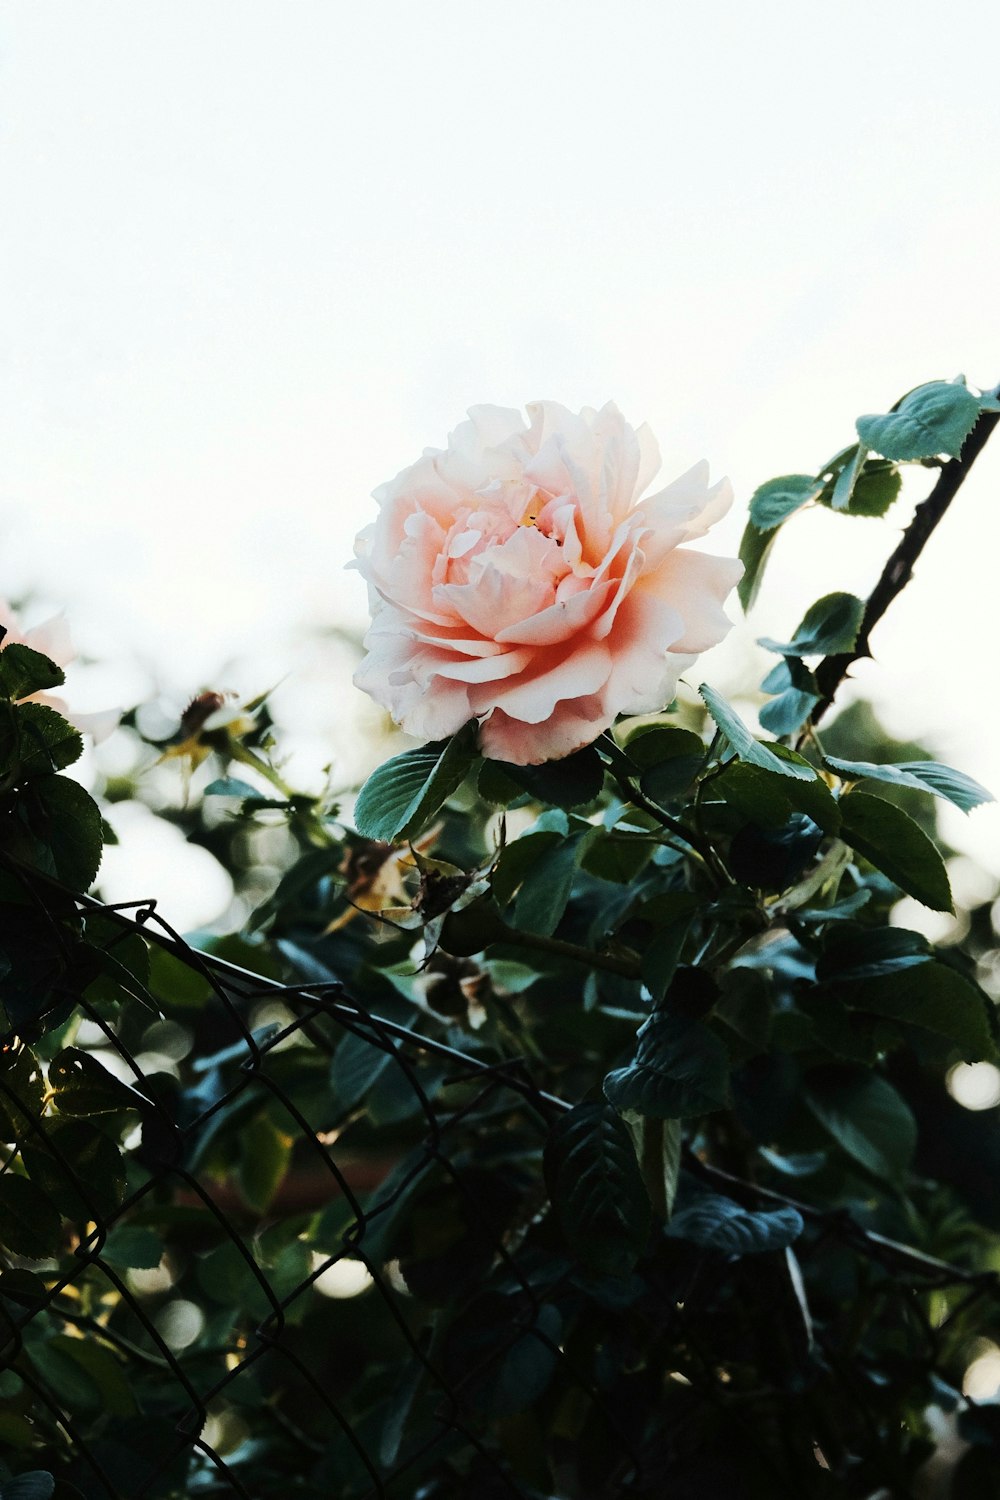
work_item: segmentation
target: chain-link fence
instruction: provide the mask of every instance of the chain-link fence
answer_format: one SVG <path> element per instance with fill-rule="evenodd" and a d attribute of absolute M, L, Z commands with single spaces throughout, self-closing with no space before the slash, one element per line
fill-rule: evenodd
<path fill-rule="evenodd" d="M 74 897 L 89 947 L 103 954 L 102 970 L 39 1022 L 32 1047 L 9 1035 L 0 1076 L 5 1214 L 0 1432 L 13 1453 L 58 1477 L 56 1495 L 119 1500 L 187 1495 L 425 1498 L 656 1495 L 790 1493 L 771 1429 L 775 1405 L 826 1407 L 828 1457 L 805 1453 L 817 1494 L 863 1492 L 823 1489 L 847 1433 L 879 1428 L 882 1393 L 865 1360 L 868 1328 L 888 1328 L 903 1365 L 922 1377 L 948 1365 L 951 1332 L 977 1298 L 996 1321 L 996 1279 L 945 1264 L 871 1232 L 849 1215 L 796 1206 L 806 1225 L 794 1248 L 739 1258 L 741 1248 L 661 1236 L 627 1276 L 582 1267 L 558 1236 L 542 1166 L 545 1138 L 568 1104 L 534 1085 L 524 1061 L 491 1062 L 366 1008 L 324 976 L 289 984 L 188 946 L 148 903 L 112 908 Z M 788 1213 L 791 1200 L 740 1181 L 689 1153 L 688 1174 L 749 1208 Z M 739 1458 L 711 1440 L 722 1428 L 739 1436 Z M 892 1476 L 892 1436 L 879 1435 L 886 1475 Z"/>

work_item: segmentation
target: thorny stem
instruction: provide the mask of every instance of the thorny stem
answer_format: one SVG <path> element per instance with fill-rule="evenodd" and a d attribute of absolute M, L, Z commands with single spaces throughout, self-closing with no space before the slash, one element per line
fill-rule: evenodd
<path fill-rule="evenodd" d="M 710 842 L 700 831 L 689 828 L 665 812 L 663 808 L 645 795 L 637 784 L 636 769 L 608 732 L 601 736 L 600 749 L 609 766 L 613 778 L 620 792 L 625 799 L 645 812 L 681 841 L 703 861 L 709 874 L 717 885 L 731 883 L 731 878 L 721 865 Z"/>
<path fill-rule="evenodd" d="M 830 707 L 841 683 L 855 661 L 870 656 L 870 634 L 912 577 L 914 567 L 925 545 L 951 503 L 1000 419 L 1000 412 L 982 411 L 959 457 L 950 459 L 942 465 L 937 481 L 930 493 L 918 507 L 868 599 L 856 643 L 850 651 L 827 656 L 818 665 L 815 674 L 821 697 L 809 717 L 807 729 L 799 741 L 800 747 L 810 727 L 818 724 Z"/>
<path fill-rule="evenodd" d="M 505 930 L 499 940 L 511 944 L 575 961 L 592 968 L 599 968 L 630 979 L 640 980 L 642 976 L 638 958 L 606 954 L 564 940 L 510 927 L 505 925 Z"/>

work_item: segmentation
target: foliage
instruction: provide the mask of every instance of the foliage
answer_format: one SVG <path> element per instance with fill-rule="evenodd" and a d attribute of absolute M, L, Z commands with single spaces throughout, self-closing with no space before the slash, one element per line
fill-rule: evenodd
<path fill-rule="evenodd" d="M 182 942 L 147 904 L 115 911 L 90 895 L 107 829 L 95 800 L 70 776 L 80 739 L 54 711 L 27 699 L 62 681 L 58 667 L 22 646 L 0 651 L 0 998 L 5 1039 L 0 1086 L 0 1294 L 7 1366 L 0 1377 L 1 1496 L 129 1496 L 480 1497 L 911 1495 L 933 1447 L 933 1413 L 956 1413 L 966 1446 L 950 1493 L 969 1495 L 1000 1449 L 993 1411 L 962 1400 L 963 1373 L 983 1339 L 999 1338 L 995 1115 L 969 1116 L 944 1087 L 956 1063 L 1000 1062 L 995 1004 L 985 985 L 998 966 L 987 901 L 967 916 L 966 952 L 898 923 L 902 894 L 946 915 L 953 905 L 946 860 L 933 826 L 934 797 L 969 812 L 990 794 L 916 747 L 894 746 L 860 705 L 818 733 L 823 661 L 856 649 L 866 604 L 842 592 L 819 598 L 786 640 L 761 643 L 780 659 L 764 680 L 763 736 L 715 689 L 613 730 L 567 760 L 526 768 L 481 759 L 470 732 L 390 758 L 359 793 L 353 826 L 332 797 L 295 793 L 277 764 L 265 700 L 237 711 L 204 694 L 159 753 L 217 772 L 204 796 L 169 813 L 230 870 L 249 914 L 243 933 Z M 750 597 L 784 519 L 808 503 L 871 518 L 895 499 L 899 462 L 958 452 L 989 399 L 937 382 L 913 393 L 814 476 L 787 476 L 756 491 L 744 548 Z M 274 878 L 259 883 L 265 846 Z"/>

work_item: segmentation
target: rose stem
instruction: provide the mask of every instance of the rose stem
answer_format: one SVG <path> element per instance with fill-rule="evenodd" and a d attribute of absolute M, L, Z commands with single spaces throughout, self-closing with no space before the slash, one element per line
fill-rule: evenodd
<path fill-rule="evenodd" d="M 937 481 L 930 493 L 919 505 L 867 601 L 857 640 L 852 650 L 827 656 L 818 665 L 815 674 L 822 696 L 809 717 L 807 728 L 818 724 L 830 707 L 840 684 L 855 661 L 870 656 L 870 633 L 912 577 L 914 566 L 929 538 L 948 508 L 1000 419 L 1000 412 L 982 411 L 958 458 L 949 459 L 942 467 Z"/>

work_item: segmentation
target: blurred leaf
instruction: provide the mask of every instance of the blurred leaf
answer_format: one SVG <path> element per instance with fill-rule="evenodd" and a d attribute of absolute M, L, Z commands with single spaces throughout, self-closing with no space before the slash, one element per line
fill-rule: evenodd
<path fill-rule="evenodd" d="M 213 994 L 211 983 L 197 968 L 184 962 L 166 949 L 154 944 L 149 948 L 149 965 L 150 969 L 149 986 L 156 999 L 167 1009 L 200 1009 Z"/>
<path fill-rule="evenodd" d="M 163 1245 L 157 1233 L 151 1229 L 129 1225 L 119 1224 L 112 1229 L 101 1252 L 102 1258 L 116 1266 L 135 1269 L 154 1269 L 159 1265 L 163 1255 Z"/>
<path fill-rule="evenodd" d="M 393 1066 L 392 1043 L 383 1045 L 360 1034 L 346 1031 L 335 1049 L 331 1065 L 330 1080 L 337 1107 L 342 1110 L 352 1110 L 364 1097 L 386 1070 Z"/>
<path fill-rule="evenodd" d="M 619 1275 L 629 1274 L 645 1244 L 651 1223 L 650 1207 L 628 1130 L 610 1104 L 588 1102 L 577 1105 L 552 1125 L 545 1149 L 545 1170 L 550 1196 L 564 1235 L 580 1260 L 600 1270 Z"/>
<path fill-rule="evenodd" d="M 667 1228 L 668 1237 L 689 1241 L 705 1249 L 715 1250 L 732 1259 L 784 1249 L 801 1236 L 804 1226 L 802 1218 L 795 1208 L 785 1207 L 773 1210 L 753 1212 L 720 1195 L 705 1193 L 675 1214 Z"/>
<path fill-rule="evenodd" d="M 878 1178 L 890 1182 L 898 1182 L 911 1162 L 916 1145 L 917 1129 L 913 1114 L 896 1089 L 877 1073 L 831 1069 L 808 1078 L 804 1099 L 816 1119 L 850 1157 Z"/>
<path fill-rule="evenodd" d="M 0 1500 L 51 1500 L 55 1487 L 55 1481 L 52 1475 L 39 1469 L 24 1472 L 0 1484 Z M 8 646 L 7 650 L 14 649 Z"/>
<path fill-rule="evenodd" d="M 204 790 L 203 796 L 220 796 L 238 799 L 253 798 L 258 799 L 261 795 L 258 789 L 236 778 L 226 777 L 212 781 Z"/>
<path fill-rule="evenodd" d="M 915 821 L 893 804 L 864 792 L 853 791 L 840 798 L 841 837 L 852 847 L 904 891 L 932 909 L 947 912 L 954 911 L 947 872 L 940 852 Z"/>
<path fill-rule="evenodd" d="M 37 1260 L 46 1259 L 57 1255 L 59 1247 L 60 1217 L 44 1192 L 35 1184 L 24 1177 L 9 1171 L 0 1176 L 0 1241 L 13 1253 Z"/>
<path fill-rule="evenodd" d="M 634 1057 L 629 1063 L 609 1073 L 604 1081 L 604 1094 L 618 1111 L 632 1110 L 657 1118 L 679 1118 L 711 1112 L 729 1104 L 729 1062 L 725 1046 L 701 1021 L 658 1013 L 651 1015 L 637 1033 Z"/>
<path fill-rule="evenodd" d="M 475 721 L 449 739 L 433 743 L 394 757 L 373 772 L 360 791 L 355 807 L 355 826 L 362 836 L 389 843 L 409 838 L 419 833 L 434 816 L 448 797 L 460 786 L 475 760 Z"/>
<path fill-rule="evenodd" d="M 824 764 L 841 777 L 852 780 L 874 780 L 897 786 L 904 786 L 931 793 L 948 801 L 967 813 L 977 806 L 994 800 L 993 794 L 968 775 L 933 761 L 909 761 L 897 764 L 848 761 L 825 755 Z"/>
<path fill-rule="evenodd" d="M 963 384 L 935 381 L 918 387 L 903 398 L 894 411 L 886 415 L 867 415 L 858 418 L 856 425 L 861 442 L 885 458 L 893 460 L 916 460 L 944 453 L 957 459 L 980 414 L 980 400 Z"/>
<path fill-rule="evenodd" d="M 270 1206 L 287 1172 L 292 1156 L 293 1138 L 274 1123 L 266 1113 L 260 1113 L 244 1125 L 240 1133 L 240 1157 L 238 1169 L 238 1179 L 242 1193 L 247 1203 L 258 1212 L 265 1212 Z"/>
<path fill-rule="evenodd" d="M 33 1139 L 22 1146 L 22 1157 L 30 1177 L 66 1218 L 79 1222 L 93 1219 L 99 1221 L 111 1214 L 122 1204 L 125 1192 L 125 1165 L 119 1148 L 96 1127 L 83 1119 L 60 1121 L 47 1121 L 45 1140 Z"/>
<path fill-rule="evenodd" d="M 136 1399 L 122 1363 L 106 1346 L 93 1337 L 83 1339 L 64 1335 L 56 1335 L 48 1340 L 48 1349 L 75 1363 L 93 1383 L 98 1393 L 100 1409 L 118 1417 L 133 1415 L 137 1410 Z"/>

